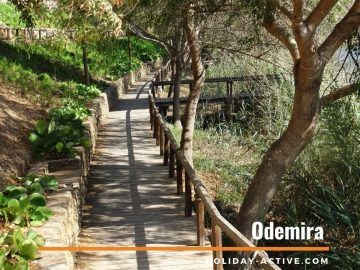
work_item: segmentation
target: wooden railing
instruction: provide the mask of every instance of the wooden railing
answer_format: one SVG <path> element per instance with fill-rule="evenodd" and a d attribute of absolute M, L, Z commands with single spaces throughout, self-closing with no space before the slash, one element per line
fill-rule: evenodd
<path fill-rule="evenodd" d="M 194 189 L 194 200 L 196 208 L 196 220 L 197 242 L 198 246 L 204 246 L 205 242 L 205 210 L 211 218 L 211 238 L 212 246 L 217 247 L 222 247 L 222 232 L 237 246 L 244 247 L 255 247 L 255 245 L 243 235 L 231 224 L 222 216 L 209 195 L 202 181 L 199 179 L 194 170 L 185 157 L 174 137 L 172 133 L 164 121 L 155 103 L 153 90 L 149 90 L 149 105 L 151 129 L 153 130 L 153 134 L 156 139 L 156 145 L 160 146 L 160 153 L 163 157 L 163 164 L 169 166 L 169 177 L 172 178 L 176 176 L 177 190 L 178 195 L 183 194 L 183 187 L 185 191 L 184 197 L 185 201 L 185 216 L 189 217 L 192 216 L 192 194 Z M 260 269 L 270 270 L 281 269 L 271 261 L 265 252 L 261 251 L 256 251 L 252 255 Z M 156 77 L 161 77 L 166 76 L 169 71 L 169 66 L 167 65 L 158 72 L 153 81 L 156 81 Z M 213 259 L 218 258 L 222 262 L 223 256 L 222 251 L 213 251 Z M 213 263 L 213 270 L 223 270 L 222 263 L 219 264 Z"/>
<path fill-rule="evenodd" d="M 51 38 L 55 36 L 60 34 L 65 35 L 71 39 L 74 39 L 77 33 L 73 30 L 64 30 L 52 28 L 18 28 L 2 26 L 0 29 L 0 39 L 10 41 L 14 39 L 21 38 L 25 39 L 26 41 L 33 40 L 42 40 L 47 38 Z M 116 32 L 109 30 L 104 34 L 110 35 L 114 35 Z"/>

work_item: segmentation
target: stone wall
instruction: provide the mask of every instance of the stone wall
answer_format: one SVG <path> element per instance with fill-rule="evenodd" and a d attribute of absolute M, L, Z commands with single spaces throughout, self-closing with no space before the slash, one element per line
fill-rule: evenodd
<path fill-rule="evenodd" d="M 92 141 L 92 149 L 86 150 L 82 147 L 77 148 L 77 157 L 72 159 L 54 160 L 46 161 L 33 165 L 29 172 L 36 174 L 49 173 L 56 176 L 59 180 L 59 189 L 53 192 L 48 195 L 48 206 L 53 212 L 53 216 L 44 225 L 36 230 L 45 237 L 47 246 L 74 246 L 78 245 L 78 238 L 81 227 L 81 223 L 82 209 L 87 191 L 90 162 L 94 154 L 95 150 L 98 131 L 102 120 L 106 118 L 111 108 L 119 98 L 122 95 L 128 90 L 131 84 L 154 68 L 154 65 L 146 64 L 138 70 L 110 84 L 107 90 L 89 103 L 89 108 L 92 113 L 84 123 L 86 131 L 85 135 Z M 40 252 L 41 258 L 37 263 L 40 269 L 49 270 L 71 270 L 75 269 L 75 257 L 76 253 L 66 252 Z"/>

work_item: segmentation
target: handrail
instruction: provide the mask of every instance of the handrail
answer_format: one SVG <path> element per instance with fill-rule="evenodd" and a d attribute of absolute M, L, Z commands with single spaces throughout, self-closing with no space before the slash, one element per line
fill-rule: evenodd
<path fill-rule="evenodd" d="M 243 76 L 231 77 L 211 78 L 206 78 L 204 82 L 205 83 L 210 83 L 227 82 L 248 81 L 264 80 L 265 79 L 271 80 L 275 80 L 280 78 L 280 76 L 276 74 L 270 74 L 266 75 L 251 75 Z M 160 81 L 154 83 L 154 86 L 159 86 L 172 85 L 175 83 L 172 81 Z M 191 80 L 183 80 L 182 79 L 181 84 L 191 84 L 194 82 Z"/>
<path fill-rule="evenodd" d="M 175 159 L 176 161 L 177 194 L 181 195 L 183 191 L 183 182 L 185 182 L 185 216 L 192 216 L 192 194 L 191 183 L 195 191 L 196 216 L 197 226 L 197 242 L 199 246 L 205 245 L 205 228 L 204 219 L 205 209 L 211 219 L 212 238 L 213 246 L 222 247 L 221 232 L 224 232 L 237 246 L 254 247 L 256 246 L 242 234 L 231 224 L 223 217 L 213 202 L 206 189 L 203 183 L 198 177 L 181 150 L 172 133 L 166 124 L 156 105 L 153 90 L 149 90 L 149 106 L 151 127 L 154 133 L 154 138 L 156 138 L 156 145 L 160 145 L 160 154 L 164 156 L 164 165 L 169 165 L 169 177 L 175 177 Z M 263 251 L 258 251 L 253 254 L 254 261 L 263 269 L 268 270 L 279 270 L 279 267 L 269 260 L 267 253 Z M 213 251 L 213 258 L 219 258 L 220 264 L 213 263 L 213 270 L 223 270 L 222 259 L 222 251 Z M 169 70 L 168 63 L 161 71 L 162 75 L 166 75 Z M 183 172 L 185 172 L 185 181 L 183 181 Z"/>
<path fill-rule="evenodd" d="M 40 40 L 45 38 L 52 37 L 57 34 L 62 34 L 67 35 L 71 38 L 74 38 L 76 34 L 76 31 L 72 29 L 65 30 L 61 29 L 51 28 L 36 28 L 18 27 L 0 26 L 0 39 L 6 40 L 10 40 L 14 38 L 14 37 L 18 37 L 20 34 L 25 36 L 24 37 L 27 39 L 35 38 Z M 116 34 L 119 36 L 124 36 L 122 35 L 118 35 L 118 33 L 112 30 L 108 30 L 104 32 L 107 34 Z"/>

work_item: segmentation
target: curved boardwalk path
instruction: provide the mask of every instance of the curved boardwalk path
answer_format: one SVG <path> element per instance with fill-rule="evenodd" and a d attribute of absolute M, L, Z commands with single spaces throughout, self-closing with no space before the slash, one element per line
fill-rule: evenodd
<path fill-rule="evenodd" d="M 184 202 L 182 196 L 176 195 L 176 184 L 174 179 L 169 179 L 167 167 L 162 165 L 162 159 L 156 146 L 150 130 L 147 93 L 148 89 L 144 83 L 152 77 L 147 77 L 135 84 L 131 90 L 119 100 L 108 117 L 104 122 L 99 134 L 97 153 L 91 165 L 90 187 L 83 218 L 81 238 L 81 245 L 128 246 L 196 245 L 196 235 L 195 218 L 184 218 Z M 88 270 L 155 269 L 174 269 L 178 270 L 187 269 L 212 269 L 212 252 L 135 252 L 122 251 L 118 252 L 80 252 L 78 269 Z"/>

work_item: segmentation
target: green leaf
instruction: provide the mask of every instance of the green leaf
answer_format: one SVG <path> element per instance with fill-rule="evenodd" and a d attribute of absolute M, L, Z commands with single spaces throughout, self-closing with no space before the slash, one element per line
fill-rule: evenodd
<path fill-rule="evenodd" d="M 12 185 L 5 187 L 3 194 L 4 193 L 7 198 L 13 198 L 17 199 L 22 197 L 27 196 L 27 190 L 23 187 L 16 186 Z"/>
<path fill-rule="evenodd" d="M 83 138 L 81 138 L 80 141 L 80 146 L 81 144 L 84 148 L 89 149 L 93 146 L 92 145 L 91 140 Z"/>
<path fill-rule="evenodd" d="M 28 197 L 24 197 L 20 199 L 19 198 L 20 209 L 23 210 L 27 209 L 29 205 L 30 201 L 30 198 Z"/>
<path fill-rule="evenodd" d="M 0 192 L 0 208 L 3 207 L 7 206 L 8 199 L 6 198 L 4 194 Z"/>
<path fill-rule="evenodd" d="M 49 208 L 45 207 L 38 207 L 31 215 L 31 220 L 34 221 L 45 221 L 49 219 L 52 215 L 52 211 Z"/>
<path fill-rule="evenodd" d="M 12 238 L 11 253 L 13 254 L 17 253 L 19 249 L 21 244 L 24 240 L 25 238 L 23 233 L 21 229 L 19 227 L 12 232 L 12 236 L 11 234 L 8 235 L 13 237 Z"/>
<path fill-rule="evenodd" d="M 38 134 L 43 135 L 48 127 L 48 123 L 44 120 L 40 119 L 42 120 L 38 120 L 35 126 L 35 128 L 38 133 Z"/>
<path fill-rule="evenodd" d="M 53 117 L 49 123 L 48 129 L 48 133 L 52 133 L 55 129 L 56 125 L 55 120 L 54 121 Z"/>
<path fill-rule="evenodd" d="M 32 193 L 39 193 L 43 194 L 44 192 L 44 190 L 42 186 L 39 182 L 34 182 L 36 183 L 32 183 L 29 188 Z"/>
<path fill-rule="evenodd" d="M 23 242 L 19 249 L 19 255 L 24 258 L 28 260 L 32 260 L 35 259 L 35 258 L 38 248 L 36 244 L 33 240 L 28 239 L 24 241 Z"/>
<path fill-rule="evenodd" d="M 42 194 L 38 193 L 35 193 L 31 194 L 29 198 L 30 198 L 30 205 L 33 207 L 41 207 L 46 205 L 46 201 L 45 197 Z"/>
<path fill-rule="evenodd" d="M 0 269 L 3 269 L 3 266 L 7 255 L 7 251 L 4 249 L 0 249 Z"/>
<path fill-rule="evenodd" d="M 58 142 L 55 146 L 56 149 L 58 153 L 61 153 L 64 147 L 64 144 L 62 142 Z"/>
<path fill-rule="evenodd" d="M 20 204 L 18 200 L 16 199 L 10 199 L 8 202 L 8 208 L 9 208 L 14 212 L 18 211 L 20 207 Z"/>
<path fill-rule="evenodd" d="M 31 144 L 34 145 L 39 143 L 41 139 L 40 140 L 40 136 L 33 132 L 32 131 L 29 135 L 28 139 Z"/>
<path fill-rule="evenodd" d="M 38 246 L 44 246 L 45 244 L 45 239 L 35 231 L 31 229 L 30 229 L 28 233 L 28 239 L 33 240 L 36 244 Z"/>
<path fill-rule="evenodd" d="M 44 222 L 40 221 L 31 221 L 30 224 L 32 227 L 40 227 L 44 225 Z"/>
<path fill-rule="evenodd" d="M 46 175 L 42 177 L 40 181 L 42 187 L 46 190 L 54 190 L 58 188 L 58 181 L 56 177 L 52 175 Z"/>

